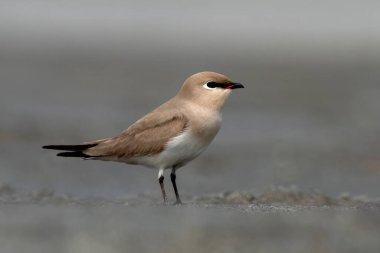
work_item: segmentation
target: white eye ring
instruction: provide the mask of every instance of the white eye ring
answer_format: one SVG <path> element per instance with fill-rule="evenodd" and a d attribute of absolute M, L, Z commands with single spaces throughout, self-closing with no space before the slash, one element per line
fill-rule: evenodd
<path fill-rule="evenodd" d="M 212 81 L 210 81 L 206 83 L 202 86 L 205 88 L 211 90 L 213 90 L 217 87 L 213 86 L 215 87 L 211 87 L 208 85 L 215 82 Z"/>

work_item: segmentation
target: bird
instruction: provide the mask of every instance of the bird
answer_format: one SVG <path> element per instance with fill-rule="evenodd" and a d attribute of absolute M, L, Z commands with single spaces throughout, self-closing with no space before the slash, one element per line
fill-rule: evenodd
<path fill-rule="evenodd" d="M 170 177 L 176 199 L 175 204 L 182 204 L 176 182 L 176 171 L 201 154 L 209 145 L 220 129 L 222 121 L 222 109 L 232 90 L 245 87 L 240 83 L 231 81 L 227 76 L 212 71 L 204 71 L 192 75 L 185 80 L 178 93 L 172 98 L 138 120 L 118 135 L 114 137 L 85 142 L 78 145 L 46 145 L 41 148 L 63 151 L 58 153 L 57 156 L 82 158 L 88 160 L 95 160 L 112 161 L 154 168 L 158 170 L 158 182 L 160 186 L 163 202 L 166 203 L 167 197 L 164 185 L 164 170 L 171 170 Z"/>

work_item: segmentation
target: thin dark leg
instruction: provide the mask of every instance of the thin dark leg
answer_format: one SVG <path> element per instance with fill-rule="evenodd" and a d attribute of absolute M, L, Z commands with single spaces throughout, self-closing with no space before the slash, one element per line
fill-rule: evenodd
<path fill-rule="evenodd" d="M 172 170 L 171 175 L 170 173 L 171 180 L 174 190 L 176 196 L 176 200 L 175 204 L 182 204 L 182 203 L 179 196 L 176 183 L 176 177 L 175 170 Z"/>
<path fill-rule="evenodd" d="M 164 186 L 164 176 L 160 176 L 159 178 L 159 182 L 163 198 L 164 203 L 166 203 L 166 194 Z"/>

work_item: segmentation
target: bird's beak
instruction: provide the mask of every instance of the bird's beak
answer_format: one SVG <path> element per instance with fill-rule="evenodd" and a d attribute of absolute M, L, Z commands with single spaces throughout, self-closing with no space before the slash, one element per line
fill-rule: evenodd
<path fill-rule="evenodd" d="M 245 88 L 244 87 L 241 83 L 232 83 L 231 85 L 226 88 L 231 89 Z"/>

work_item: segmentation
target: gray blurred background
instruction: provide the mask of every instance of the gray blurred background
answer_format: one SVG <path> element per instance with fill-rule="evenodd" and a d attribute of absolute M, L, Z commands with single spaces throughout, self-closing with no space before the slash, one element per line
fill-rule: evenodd
<path fill-rule="evenodd" d="M 195 196 L 226 191 L 248 191 L 258 195 L 272 185 L 297 186 L 306 191 L 315 188 L 333 198 L 347 192 L 376 199 L 380 197 L 380 2 L 368 0 L 358 1 L 160 1 L 78 0 L 54 1 L 0 0 L 0 182 L 12 187 L 0 187 L 0 238 L 1 252 L 172 252 L 259 252 L 379 252 L 379 215 L 342 210 L 301 212 L 296 216 L 264 215 L 269 209 L 254 205 L 248 207 L 253 215 L 239 209 L 207 208 L 200 206 L 169 207 L 163 206 L 86 206 L 22 204 L 4 204 L 4 194 L 14 200 L 13 191 L 30 192 L 46 189 L 81 197 L 98 196 L 114 199 L 145 194 L 154 198 L 153 203 L 160 198 L 156 171 L 137 166 L 59 158 L 54 153 L 40 148 L 44 144 L 71 144 L 116 135 L 139 118 L 175 94 L 186 77 L 203 69 L 220 72 L 245 85 L 246 89 L 234 91 L 225 107 L 222 129 L 208 150 L 177 173 L 181 196 Z M 169 199 L 173 199 L 172 189 L 168 184 Z"/>
<path fill-rule="evenodd" d="M 53 152 L 39 149 L 43 144 L 79 143 L 83 141 L 116 135 L 140 117 L 175 94 L 186 77 L 198 71 L 209 70 L 220 72 L 246 85 L 246 89 L 236 91 L 225 106 L 223 126 L 215 141 L 200 158 L 179 171 L 178 179 L 181 191 L 190 194 L 213 192 L 224 190 L 248 190 L 261 191 L 271 184 L 282 185 L 294 184 L 306 188 L 317 188 L 324 192 L 335 195 L 345 191 L 380 197 L 380 113 L 380 25 L 379 3 L 375 1 L 334 1 L 327 3 L 307 1 L 162 1 L 158 2 L 136 1 L 11 1 L 1 0 L 0 5 L 0 180 L 25 189 L 49 188 L 72 193 L 122 196 L 144 192 L 159 193 L 156 181 L 156 172 L 143 168 L 120 164 L 57 158 Z"/>

